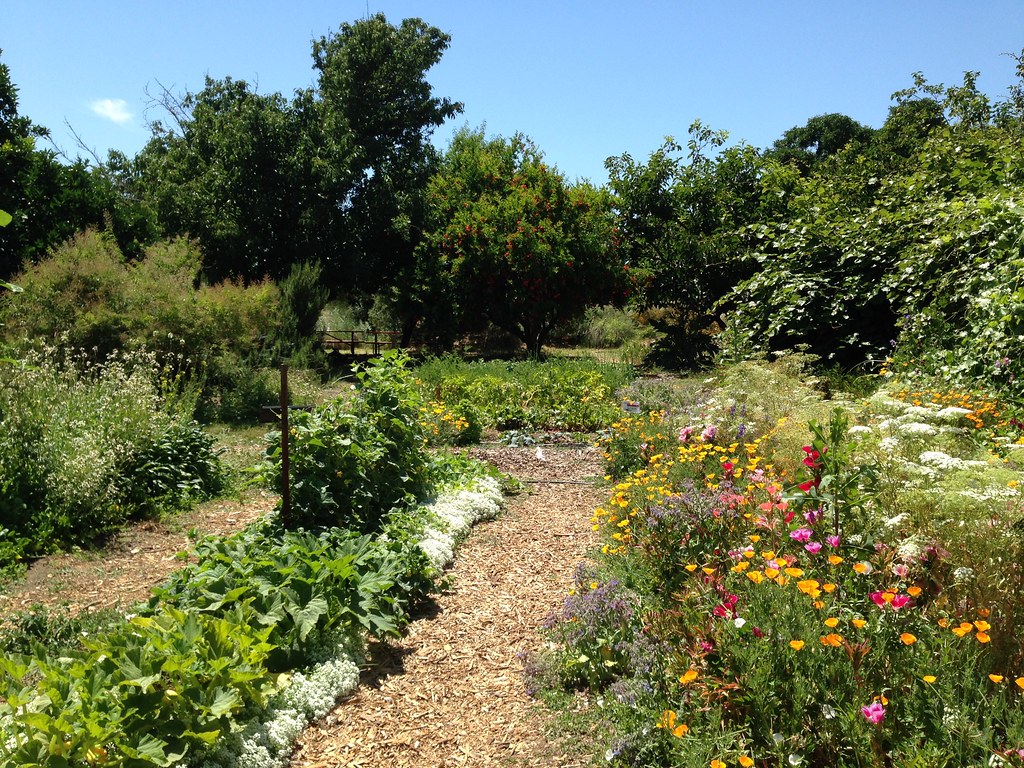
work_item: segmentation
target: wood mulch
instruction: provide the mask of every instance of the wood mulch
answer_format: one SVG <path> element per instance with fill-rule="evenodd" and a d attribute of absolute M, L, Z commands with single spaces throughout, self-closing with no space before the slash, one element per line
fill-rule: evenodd
<path fill-rule="evenodd" d="M 292 758 L 291 768 L 445 768 L 451 766 L 486 766 L 568 768 L 590 764 L 590 757 L 551 738 L 550 715 L 526 694 L 522 673 L 524 660 L 544 643 L 538 629 L 546 616 L 561 603 L 571 585 L 575 568 L 595 543 L 589 517 L 607 495 L 594 481 L 602 472 L 596 449 L 570 445 L 544 448 L 477 447 L 471 453 L 528 482 L 526 491 L 510 499 L 507 511 L 497 519 L 478 525 L 460 548 L 449 574 L 450 583 L 431 613 L 413 622 L 403 638 L 375 643 L 359 689 L 320 722 L 307 729 Z M 243 499 L 211 502 L 167 523 L 147 522 L 125 530 L 100 551 L 51 556 L 34 562 L 24 579 L 0 594 L 0 623 L 16 611 L 42 605 L 73 614 L 110 608 L 126 609 L 150 596 L 150 589 L 183 565 L 179 553 L 192 548 L 189 531 L 227 535 L 272 510 L 278 497 L 266 492 L 249 492 Z"/>
<path fill-rule="evenodd" d="M 377 647 L 357 692 L 320 722 L 307 729 L 293 757 L 290 768 L 446 768 L 452 766 L 522 766 L 558 768 L 587 765 L 591 756 L 575 754 L 550 736 L 550 717 L 526 693 L 522 675 L 523 657 L 535 652 L 544 641 L 538 630 L 545 617 L 561 603 L 571 585 L 575 568 L 595 542 L 589 517 L 607 494 L 590 481 L 602 472 L 595 449 L 543 448 L 540 461 L 534 448 L 475 449 L 474 454 L 521 478 L 559 481 L 530 483 L 528 492 L 510 500 L 508 511 L 496 520 L 478 525 L 458 552 L 451 571 L 451 588 L 438 598 L 435 614 L 415 621 L 402 638 Z"/>

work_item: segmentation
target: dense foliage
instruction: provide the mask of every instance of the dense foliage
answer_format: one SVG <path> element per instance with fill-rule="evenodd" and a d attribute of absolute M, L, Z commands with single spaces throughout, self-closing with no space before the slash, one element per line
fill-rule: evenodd
<path fill-rule="evenodd" d="M 212 449 L 212 440 L 193 423 L 189 391 L 161 389 L 159 367 L 152 354 L 140 353 L 110 359 L 100 365 L 50 349 L 0 364 L 0 546 L 5 570 L 16 567 L 22 556 L 43 554 L 57 547 L 87 543 L 120 527 L 126 520 L 208 496 L 222 488 L 224 477 Z"/>
<path fill-rule="evenodd" d="M 558 326 L 579 316 L 587 306 L 624 298 L 627 285 L 606 200 L 599 191 L 585 184 L 569 185 L 555 169 L 544 163 L 540 151 L 524 137 L 487 139 L 482 132 L 467 129 L 457 132 L 427 192 L 430 209 L 429 229 L 417 251 L 417 281 L 423 292 L 421 302 L 428 335 L 453 338 L 487 321 L 519 339 L 535 357 Z"/>

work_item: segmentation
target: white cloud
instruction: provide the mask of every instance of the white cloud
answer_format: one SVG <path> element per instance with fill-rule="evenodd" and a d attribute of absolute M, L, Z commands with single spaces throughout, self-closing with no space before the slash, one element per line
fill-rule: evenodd
<path fill-rule="evenodd" d="M 127 109 L 127 102 L 122 99 L 102 99 L 92 102 L 90 106 L 93 112 L 116 123 L 121 124 L 125 123 L 131 120 L 133 116 Z"/>

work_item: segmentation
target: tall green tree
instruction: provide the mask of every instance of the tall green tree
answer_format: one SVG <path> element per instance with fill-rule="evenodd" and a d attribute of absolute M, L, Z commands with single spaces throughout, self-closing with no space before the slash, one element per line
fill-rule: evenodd
<path fill-rule="evenodd" d="M 715 348 L 712 334 L 718 321 L 717 302 L 756 267 L 742 258 L 745 242 L 751 235 L 746 228 L 783 208 L 785 199 L 798 180 L 796 170 L 763 157 L 749 145 L 725 146 L 728 135 L 697 122 L 692 125 L 686 149 L 670 138 L 642 164 L 626 154 L 608 159 L 609 185 L 615 197 L 616 218 L 621 234 L 621 250 L 640 279 L 641 289 L 634 300 L 639 306 L 672 310 L 655 323 L 664 336 L 655 349 L 659 363 L 675 366 L 699 366 L 710 362 Z"/>
<path fill-rule="evenodd" d="M 154 236 L 151 219 L 142 212 L 125 206 L 121 197 L 106 175 L 82 159 L 63 164 L 55 151 L 38 146 L 49 132 L 18 113 L 18 92 L 7 65 L 0 62 L 0 206 L 12 216 L 11 225 L 0 231 L 0 277 L 9 277 L 20 270 L 23 265 L 39 261 L 52 249 L 86 227 L 109 229 L 128 252 L 137 253 L 142 248 L 132 249 L 131 244 L 147 241 Z"/>
<path fill-rule="evenodd" d="M 826 159 L 851 146 L 867 147 L 874 135 L 874 129 L 860 123 L 846 115 L 838 113 L 830 113 L 810 118 L 805 125 L 793 127 L 785 132 L 768 153 L 780 161 L 792 163 L 805 172 L 814 168 Z"/>
<path fill-rule="evenodd" d="M 462 108 L 459 104 L 434 96 L 425 76 L 450 43 L 447 35 L 415 18 L 394 27 L 380 13 L 313 42 L 313 59 L 318 86 L 297 91 L 291 101 L 279 94 L 261 95 L 239 80 L 208 80 L 202 92 L 165 100 L 170 120 L 153 125 L 154 137 L 138 158 L 132 173 L 141 180 L 168 233 L 196 235 L 203 247 L 207 277 L 284 277 L 295 263 L 312 261 L 324 264 L 324 277 L 348 293 L 373 293 L 401 267 L 409 267 L 423 218 L 422 194 L 437 157 L 429 141 L 431 131 Z"/>
<path fill-rule="evenodd" d="M 436 337 L 453 336 L 486 321 L 518 338 L 533 356 L 539 356 L 554 328 L 579 315 L 589 306 L 621 301 L 628 284 L 606 195 L 588 184 L 571 185 L 544 160 L 540 150 L 524 136 L 486 138 L 483 131 L 466 128 L 456 133 L 437 173 L 430 182 L 427 194 L 431 209 L 430 227 L 418 251 L 418 282 L 423 291 L 421 304 L 427 331 Z"/>

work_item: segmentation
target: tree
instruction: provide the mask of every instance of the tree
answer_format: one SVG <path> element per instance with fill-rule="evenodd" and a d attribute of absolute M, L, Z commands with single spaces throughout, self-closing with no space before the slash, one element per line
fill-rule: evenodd
<path fill-rule="evenodd" d="M 805 172 L 814 168 L 826 159 L 851 145 L 862 146 L 869 145 L 875 130 L 839 113 L 830 113 L 810 118 L 804 126 L 796 126 L 786 131 L 767 153 L 780 161 L 792 163 Z"/>
<path fill-rule="evenodd" d="M 293 99 L 255 93 L 244 80 L 208 80 L 202 92 L 177 98 L 165 92 L 158 98 L 170 118 L 168 124 L 153 123 L 154 138 L 139 156 L 134 174 L 141 178 L 168 233 L 196 235 L 203 246 L 207 278 L 285 276 L 293 264 L 310 261 L 323 263 L 325 277 L 350 293 L 371 292 L 402 268 L 409 268 L 423 218 L 422 194 L 437 157 L 428 139 L 432 130 L 461 109 L 461 105 L 434 97 L 424 77 L 450 43 L 448 36 L 416 19 L 407 19 L 395 28 L 381 14 L 353 24 L 343 24 L 337 33 L 313 42 L 313 59 L 318 78 L 317 88 L 297 91 Z"/>
<path fill-rule="evenodd" d="M 623 253 L 642 283 L 634 302 L 645 308 L 666 308 L 673 311 L 655 324 L 665 334 L 654 350 L 659 362 L 666 365 L 699 366 L 710 362 L 715 349 L 711 332 L 721 310 L 717 303 L 740 280 L 750 276 L 754 264 L 742 258 L 748 226 L 783 209 L 787 195 L 797 181 L 795 172 L 745 145 L 726 147 L 727 133 L 709 129 L 698 121 L 692 125 L 686 151 L 670 137 L 642 165 L 627 154 L 606 160 Z"/>
<path fill-rule="evenodd" d="M 61 163 L 53 150 L 38 149 L 37 142 L 48 135 L 46 129 L 35 125 L 27 118 L 18 114 L 17 89 L 11 81 L 9 68 L 0 62 L 0 199 L 0 203 L 12 218 L 12 224 L 0 232 L 0 276 L 9 277 L 21 269 L 22 265 L 40 260 L 53 248 L 87 227 L 111 229 L 119 241 L 129 242 L 146 236 L 147 222 L 145 216 L 136 217 L 122 216 L 122 200 L 103 174 L 80 159 L 68 164 Z"/>
<path fill-rule="evenodd" d="M 483 319 L 522 340 L 530 354 L 538 357 L 556 326 L 581 314 L 586 307 L 621 300 L 626 286 L 624 265 L 618 256 L 615 232 L 604 193 L 586 184 L 568 185 L 558 171 L 545 163 L 539 150 L 525 136 L 487 139 L 483 131 L 464 129 L 457 133 L 427 191 L 432 223 L 418 251 L 418 279 L 424 291 L 421 307 L 428 331 L 436 337 L 461 333 Z"/>

